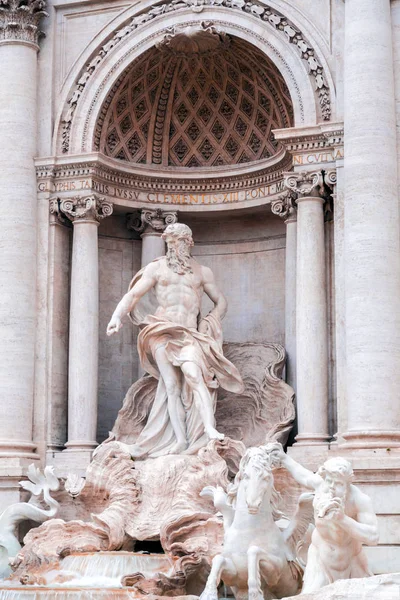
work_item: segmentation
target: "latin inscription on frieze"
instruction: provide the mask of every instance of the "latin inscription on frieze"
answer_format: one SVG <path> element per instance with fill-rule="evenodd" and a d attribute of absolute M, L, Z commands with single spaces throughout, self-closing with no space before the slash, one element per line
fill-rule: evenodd
<path fill-rule="evenodd" d="M 105 196 L 111 199 L 149 204 L 184 205 L 206 205 L 238 203 L 255 200 L 281 193 L 284 188 L 283 181 L 250 189 L 224 192 L 207 192 L 203 193 L 193 192 L 152 192 L 139 190 L 126 187 L 118 187 L 112 184 L 99 182 L 89 179 L 78 179 L 51 183 L 47 181 L 38 181 L 38 192 L 63 193 L 71 192 L 78 194 L 89 190 Z"/>
<path fill-rule="evenodd" d="M 305 153 L 297 154 L 293 155 L 293 162 L 294 166 L 335 162 L 337 160 L 343 158 L 344 154 L 342 149 L 337 149 L 330 151 L 324 151 L 313 153 Z"/>

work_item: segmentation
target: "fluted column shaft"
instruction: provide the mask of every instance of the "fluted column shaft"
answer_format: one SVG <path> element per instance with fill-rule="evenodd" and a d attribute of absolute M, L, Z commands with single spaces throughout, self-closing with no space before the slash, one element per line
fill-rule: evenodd
<path fill-rule="evenodd" d="M 397 195 L 397 169 L 395 108 L 390 0 L 345 0 L 345 150 L 344 154 L 345 186 L 344 210 L 346 307 L 346 385 L 348 420 L 348 429 L 343 438 L 356 447 L 400 445 L 400 404 L 399 400 L 400 378 L 400 276 L 399 203 Z"/>
<path fill-rule="evenodd" d="M 69 450 L 89 451 L 96 447 L 97 412 L 98 396 L 98 348 L 99 326 L 99 285 L 98 262 L 98 232 L 99 220 L 112 213 L 112 205 L 93 196 L 61 202 L 61 210 L 73 221 L 73 241 L 71 277 L 68 392 L 68 441 L 66 446 Z"/>
<path fill-rule="evenodd" d="M 3 6 L 0 16 L 0 247 L 0 395 L 2 406 L 2 415 L 0 421 L 0 457 L 33 458 L 33 413 L 36 310 L 36 248 L 37 240 L 36 179 L 33 159 L 36 154 L 37 125 L 36 108 L 37 82 L 37 25 L 44 12 L 36 7 L 30 0 L 21 4 L 12 0 Z"/>

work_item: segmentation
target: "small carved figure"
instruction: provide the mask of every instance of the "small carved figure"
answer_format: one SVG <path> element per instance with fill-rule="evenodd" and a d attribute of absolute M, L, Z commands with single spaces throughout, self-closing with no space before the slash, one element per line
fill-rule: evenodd
<path fill-rule="evenodd" d="M 314 509 L 315 527 L 309 549 L 302 593 L 311 593 L 339 579 L 359 578 L 373 575 L 369 569 L 366 556 L 362 548 L 362 544 L 375 545 L 379 540 L 377 521 L 370 498 L 352 484 L 353 473 L 351 462 L 341 457 L 330 458 L 315 474 L 302 466 L 284 453 L 283 448 L 278 446 L 274 453 L 281 466 L 287 469 L 296 481 L 307 488 L 315 490 L 315 495 L 313 503 Z"/>
<path fill-rule="evenodd" d="M 134 310 L 134 320 L 141 328 L 138 338 L 138 350 L 142 368 L 159 381 L 155 399 L 146 424 L 135 444 L 123 446 L 133 457 L 156 456 L 168 454 L 179 454 L 185 451 L 193 453 L 206 444 L 209 439 L 223 439 L 224 435 L 215 429 L 215 411 L 216 393 L 218 386 L 230 391 L 240 393 L 243 389 L 243 382 L 235 366 L 223 356 L 221 320 L 226 313 L 227 305 L 225 298 L 216 285 L 212 271 L 208 268 L 199 264 L 191 257 L 190 249 L 193 244 L 192 232 L 186 225 L 177 223 L 168 226 L 162 236 L 167 244 L 167 255 L 153 261 L 138 273 L 131 283 L 129 291 L 122 299 L 116 308 L 107 329 L 108 336 L 118 332 L 122 326 L 121 318 Z M 153 289 L 158 306 L 153 314 L 140 315 L 137 306 L 141 298 Z M 204 291 L 213 302 L 214 307 L 206 317 L 200 318 L 201 299 Z"/>
<path fill-rule="evenodd" d="M 274 466 L 274 450 L 282 446 L 275 442 L 259 447 L 254 447 L 247 450 L 242 459 L 235 480 L 226 493 L 221 488 L 205 487 L 200 495 L 212 497 L 216 508 L 222 513 L 224 522 L 224 543 L 222 553 L 214 557 L 210 574 L 200 600 L 217 600 L 218 596 L 217 586 L 221 580 L 232 588 L 236 599 L 261 600 L 295 595 L 300 591 L 302 580 L 302 567 L 296 555 L 296 550 L 308 527 L 312 513 L 312 494 L 304 494 L 300 497 L 297 512 L 285 530 L 281 530 L 276 522 L 284 516 L 279 509 L 279 495 L 274 486 L 274 479 L 272 470 Z"/>
<path fill-rule="evenodd" d="M 22 502 L 13 504 L 5 509 L 0 518 L 0 579 L 8 576 L 10 572 L 9 562 L 11 558 L 15 557 L 21 549 L 21 545 L 16 534 L 16 529 L 20 522 L 27 520 L 35 521 L 41 523 L 55 516 L 59 508 L 59 503 L 50 496 L 50 491 L 55 491 L 59 489 L 59 481 L 54 472 L 54 468 L 50 466 L 46 467 L 43 475 L 32 463 L 28 468 L 27 473 L 29 480 L 19 482 L 21 486 L 32 494 L 29 502 Z M 44 510 L 39 504 L 39 497 L 43 492 L 43 501 L 47 504 L 48 508 Z"/>

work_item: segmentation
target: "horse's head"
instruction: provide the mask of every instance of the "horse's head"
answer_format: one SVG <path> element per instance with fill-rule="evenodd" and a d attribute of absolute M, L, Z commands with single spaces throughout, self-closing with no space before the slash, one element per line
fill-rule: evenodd
<path fill-rule="evenodd" d="M 251 514 L 257 514 L 264 499 L 271 500 L 272 493 L 274 489 L 274 481 L 272 472 L 270 456 L 264 448 L 255 447 L 248 449 L 241 461 L 239 472 L 239 478 L 244 488 L 245 496 L 248 512 Z"/>

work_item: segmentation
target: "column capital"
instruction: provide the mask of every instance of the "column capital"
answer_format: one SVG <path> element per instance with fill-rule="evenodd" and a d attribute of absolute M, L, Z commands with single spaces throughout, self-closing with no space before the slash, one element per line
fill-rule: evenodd
<path fill-rule="evenodd" d="M 291 190 L 289 190 L 279 196 L 277 200 L 272 201 L 271 205 L 271 209 L 272 213 L 282 218 L 285 223 L 292 222 L 297 220 L 297 210 L 296 201 L 297 195 Z"/>
<path fill-rule="evenodd" d="M 45 0 L 1 0 L 0 5 L 0 43 L 6 43 L 19 42 L 31 44 L 37 46 L 39 38 L 43 34 L 39 29 L 39 23 L 42 17 L 49 16 L 45 11 L 46 4 Z"/>
<path fill-rule="evenodd" d="M 315 171 L 289 172 L 284 174 L 284 184 L 286 188 L 294 194 L 296 204 L 307 198 L 308 199 L 314 198 L 323 202 L 324 206 L 325 221 L 331 221 L 333 214 L 333 204 L 334 192 L 337 180 L 336 168 L 326 170 Z"/>
<path fill-rule="evenodd" d="M 178 216 L 176 211 L 164 211 L 160 209 L 151 210 L 149 209 L 142 209 L 137 213 L 129 214 L 127 220 L 127 227 L 142 234 L 152 234 L 161 235 L 168 225 L 175 224 L 178 220 Z"/>
<path fill-rule="evenodd" d="M 301 172 L 294 172 L 284 173 L 284 185 L 287 189 L 295 194 L 297 200 L 306 197 L 324 197 L 324 185 L 322 173 L 321 171 L 305 171 Z"/>
<path fill-rule="evenodd" d="M 61 200 L 57 197 L 52 197 L 49 201 L 50 225 L 59 225 L 70 226 L 70 222 L 68 218 L 62 213 L 60 208 Z"/>
<path fill-rule="evenodd" d="M 68 219 L 75 224 L 81 222 L 95 222 L 98 224 L 104 218 L 111 215 L 113 211 L 113 205 L 102 197 L 92 194 L 93 195 L 82 197 L 78 196 L 72 199 L 64 199 L 59 202 L 59 211 L 68 217 Z"/>

